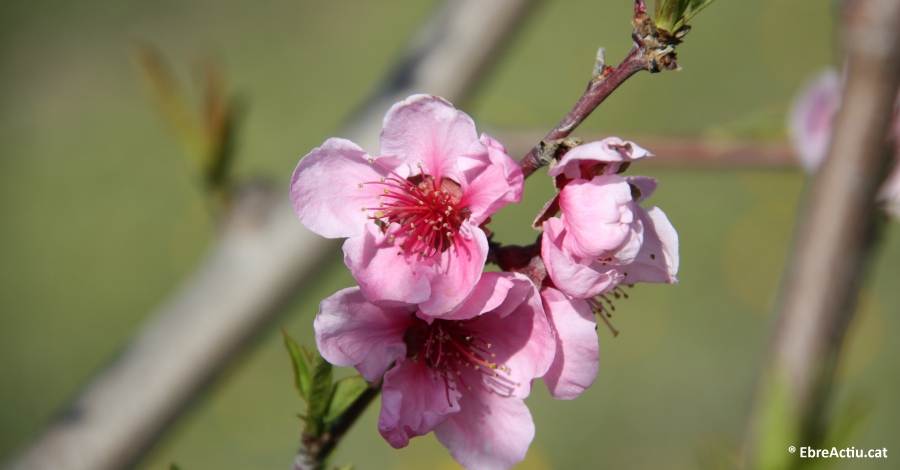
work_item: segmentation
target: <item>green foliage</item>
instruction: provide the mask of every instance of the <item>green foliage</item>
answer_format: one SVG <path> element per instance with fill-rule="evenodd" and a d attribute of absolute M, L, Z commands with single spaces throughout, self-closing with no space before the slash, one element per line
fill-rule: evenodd
<path fill-rule="evenodd" d="M 204 97 L 199 112 L 192 111 L 190 103 L 182 92 L 162 55 L 154 48 L 148 45 L 141 45 L 137 50 L 138 64 L 152 97 L 161 110 L 164 119 L 176 135 L 194 170 L 201 178 L 214 209 L 221 210 L 230 198 L 232 184 L 231 171 L 234 159 L 236 126 L 243 109 L 239 101 L 227 95 L 225 91 L 225 77 L 223 71 L 212 62 L 207 61 L 204 68 Z"/>
<path fill-rule="evenodd" d="M 307 402 L 306 415 L 299 415 L 306 423 L 305 435 L 314 439 L 322 436 L 333 423 L 358 399 L 369 386 L 368 382 L 358 376 L 348 377 L 332 383 L 332 366 L 315 351 L 311 352 L 304 347 L 299 346 L 286 330 L 282 330 L 284 343 L 291 359 L 294 376 L 294 384 L 299 396 Z"/>
<path fill-rule="evenodd" d="M 768 376 L 764 386 L 761 404 L 762 408 L 761 421 L 757 434 L 759 442 L 756 460 L 756 468 L 777 470 L 790 468 L 793 462 L 799 460 L 796 455 L 787 451 L 789 446 L 798 447 L 803 444 L 799 442 L 800 432 L 795 409 L 791 402 L 789 390 L 790 384 L 786 374 L 779 371 L 773 371 Z"/>
<path fill-rule="evenodd" d="M 300 348 L 294 339 L 283 329 L 283 336 L 284 344 L 291 358 L 294 374 L 294 381 L 295 387 L 300 397 L 306 400 L 310 393 L 310 389 L 311 379 L 308 364 L 309 357 L 308 352 L 305 358 L 301 352 Z"/>
<path fill-rule="evenodd" d="M 326 431 L 325 418 L 331 396 L 332 382 L 332 366 L 317 353 L 313 353 L 310 363 L 312 374 L 312 380 L 309 394 L 307 402 L 308 406 L 307 423 L 307 434 L 312 437 L 319 437 Z"/>
<path fill-rule="evenodd" d="M 346 411 L 353 403 L 368 387 L 368 383 L 362 377 L 356 376 L 343 378 L 335 383 L 330 398 L 327 412 L 325 416 L 325 420 L 328 425 L 332 423 Z"/>
<path fill-rule="evenodd" d="M 335 467 L 335 470 L 352 470 L 354 469 L 354 465 L 352 464 L 348 464 L 344 466 L 339 468 Z"/>
<path fill-rule="evenodd" d="M 797 411 L 790 401 L 790 383 L 786 373 L 775 371 L 768 376 L 767 385 L 763 390 L 761 423 L 756 435 L 759 443 L 755 468 L 770 470 L 821 470 L 834 467 L 839 461 L 835 459 L 804 459 L 799 457 L 800 446 L 811 446 L 818 449 L 845 448 L 853 445 L 868 422 L 874 408 L 871 401 L 860 397 L 854 397 L 841 406 L 826 427 L 827 431 L 826 435 L 816 442 L 807 442 L 798 423 Z M 787 451 L 789 446 L 795 446 L 795 453 Z"/>
<path fill-rule="evenodd" d="M 173 463 L 171 463 L 169 469 L 170 470 L 181 470 L 181 469 L 177 464 Z"/>
<path fill-rule="evenodd" d="M 657 0 L 655 6 L 655 25 L 659 28 L 673 33 L 685 25 L 696 14 L 715 0 Z"/>

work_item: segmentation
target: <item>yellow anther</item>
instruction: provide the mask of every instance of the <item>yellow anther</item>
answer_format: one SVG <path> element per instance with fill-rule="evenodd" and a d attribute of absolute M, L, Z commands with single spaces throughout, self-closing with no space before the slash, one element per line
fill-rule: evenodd
<path fill-rule="evenodd" d="M 370 157 L 368 159 L 368 163 L 374 163 L 374 159 Z"/>
<path fill-rule="evenodd" d="M 364 184 L 363 183 L 359 183 L 358 186 L 358 188 L 363 188 L 364 186 Z"/>
<path fill-rule="evenodd" d="M 380 182 L 384 183 L 385 181 L 386 183 L 386 180 L 383 176 L 381 179 L 380 177 Z"/>
<path fill-rule="evenodd" d="M 383 191 L 383 195 L 384 193 L 385 195 L 389 194 L 389 190 L 388 189 L 384 189 Z"/>

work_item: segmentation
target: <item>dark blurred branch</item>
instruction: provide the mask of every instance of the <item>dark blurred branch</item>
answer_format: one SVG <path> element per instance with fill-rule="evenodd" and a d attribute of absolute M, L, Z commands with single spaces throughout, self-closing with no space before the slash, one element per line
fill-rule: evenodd
<path fill-rule="evenodd" d="M 677 69 L 676 56 L 674 49 L 689 28 L 685 28 L 673 34 L 657 28 L 647 13 L 643 0 L 636 0 L 633 21 L 633 46 L 626 58 L 616 67 L 606 66 L 603 47 L 599 50 L 594 68 L 594 73 L 584 93 L 561 122 L 521 159 L 520 164 L 526 178 L 539 168 L 549 164 L 553 156 L 542 152 L 543 143 L 550 143 L 567 137 L 614 91 L 631 76 L 640 71 L 644 70 L 656 73 L 663 69 Z"/>
<path fill-rule="evenodd" d="M 312 234 L 301 225 L 289 203 L 287 189 L 275 195 L 257 190 L 247 195 L 237 195 L 230 213 L 225 215 L 219 239 L 202 266 L 168 302 L 150 316 L 146 324 L 108 368 L 96 376 L 61 416 L 51 423 L 8 467 L 14 469 L 113 470 L 132 466 L 198 393 L 261 328 L 270 322 L 321 262 L 339 243 Z M 480 0 L 449 0 L 425 26 L 399 65 L 396 74 L 338 134 L 376 152 L 383 115 L 391 105 L 412 93 L 429 92 L 456 101 L 463 99 L 503 41 L 526 12 L 531 0 L 484 1 Z"/>
<path fill-rule="evenodd" d="M 787 445 L 814 445 L 821 440 L 825 429 L 823 416 L 830 394 L 833 373 L 845 332 L 855 310 L 860 286 L 867 273 L 867 263 L 877 239 L 882 215 L 875 203 L 876 194 L 886 175 L 889 161 L 895 150 L 894 143 L 886 139 L 900 81 L 900 3 L 894 0 L 859 0 L 849 2 L 844 25 L 844 34 L 848 55 L 846 88 L 827 160 L 810 188 L 799 233 L 796 238 L 778 314 L 778 320 L 751 424 L 749 456 L 756 459 L 755 465 L 767 468 L 786 468 L 800 465 L 798 456 L 779 464 L 771 455 L 787 455 Z M 798 439 L 794 442 L 773 442 L 771 435 Z"/>

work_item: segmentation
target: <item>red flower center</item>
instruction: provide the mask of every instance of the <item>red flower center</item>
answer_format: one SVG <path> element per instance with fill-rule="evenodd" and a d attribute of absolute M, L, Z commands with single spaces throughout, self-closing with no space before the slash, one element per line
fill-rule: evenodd
<path fill-rule="evenodd" d="M 457 391 L 459 385 L 471 392 L 473 383 L 466 383 L 463 373 L 466 369 L 493 379 L 492 385 L 496 391 L 510 393 L 514 387 L 509 380 L 499 375 L 497 371 L 509 372 L 509 367 L 492 362 L 496 355 L 490 351 L 492 344 L 483 339 L 471 327 L 471 320 L 461 321 L 436 319 L 430 325 L 420 318 L 416 325 L 406 331 L 404 338 L 407 348 L 406 357 L 416 362 L 423 360 L 434 373 L 434 381 L 442 380 L 445 386 L 448 403 L 450 403 L 449 391 Z"/>
<path fill-rule="evenodd" d="M 399 245 L 401 249 L 427 257 L 448 250 L 452 245 L 461 225 L 470 215 L 469 209 L 457 207 L 463 194 L 458 183 L 444 177 L 438 185 L 433 177 L 422 174 L 407 179 L 401 177 L 392 171 L 390 176 L 375 182 L 360 183 L 360 188 L 365 184 L 382 186 L 382 193 L 374 197 L 379 201 L 377 207 L 366 207 L 362 209 L 374 212 L 368 218 L 376 221 L 385 232 L 391 223 L 399 223 L 401 230 L 398 235 L 403 238 Z"/>

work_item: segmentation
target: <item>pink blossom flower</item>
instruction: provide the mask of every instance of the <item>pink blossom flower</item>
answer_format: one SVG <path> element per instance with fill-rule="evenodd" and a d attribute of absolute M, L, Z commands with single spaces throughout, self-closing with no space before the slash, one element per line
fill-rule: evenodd
<path fill-rule="evenodd" d="M 557 165 L 549 170 L 561 189 L 555 203 L 551 202 L 538 220 L 543 221 L 542 256 L 547 272 L 558 290 L 574 298 L 591 298 L 609 291 L 621 283 L 632 284 L 639 282 L 677 282 L 678 256 L 677 234 L 662 211 L 654 207 L 646 209 L 639 205 L 655 191 L 657 183 L 655 179 L 641 176 L 623 177 L 619 174 L 633 161 L 650 156 L 649 152 L 632 143 L 608 137 L 602 141 L 582 145 L 566 153 Z M 552 217 L 557 209 L 562 212 L 560 217 Z"/>
<path fill-rule="evenodd" d="M 313 232 L 329 238 L 348 237 L 344 245 L 345 260 L 366 298 L 384 305 L 417 304 L 425 315 L 438 316 L 450 311 L 467 297 L 481 276 L 488 249 L 486 235 L 482 228 L 491 214 L 507 203 L 521 201 L 524 178 L 519 167 L 506 153 L 502 145 L 483 133 L 479 139 L 472 119 L 441 98 L 428 95 L 416 95 L 396 104 L 385 115 L 381 139 L 381 157 L 372 157 L 351 141 L 333 137 L 301 159 L 291 181 L 291 200 L 301 222 Z"/>
<path fill-rule="evenodd" d="M 339 366 L 353 366 L 370 382 L 384 374 L 382 406 L 378 427 L 383 437 L 395 448 L 406 447 L 410 438 L 434 431 L 438 439 L 458 462 L 467 468 L 506 469 L 523 460 L 535 431 L 531 416 L 523 400 L 530 392 L 532 380 L 545 374 L 553 359 L 555 341 L 534 285 L 524 276 L 508 273 L 485 273 L 469 297 L 445 318 L 430 317 L 413 305 L 383 306 L 368 302 L 359 288 L 345 289 L 322 301 L 315 323 L 317 345 L 324 358 Z"/>
<path fill-rule="evenodd" d="M 801 164 L 806 171 L 811 173 L 816 171 L 827 153 L 830 141 L 833 118 L 839 108 L 841 99 L 841 89 L 840 78 L 835 70 L 829 69 L 821 74 L 808 84 L 803 91 L 795 100 L 789 115 L 788 123 L 790 140 L 799 158 Z"/>
<path fill-rule="evenodd" d="M 655 179 L 640 176 L 624 177 L 620 175 L 632 162 L 653 155 L 635 144 L 613 137 L 579 146 L 567 152 L 549 172 L 561 192 L 544 207 L 535 224 L 542 226 L 541 255 L 548 278 L 544 279 L 541 294 L 545 311 L 558 338 L 554 361 L 544 379 L 552 395 L 561 399 L 574 399 L 594 382 L 599 362 L 595 313 L 617 334 L 608 319 L 613 308 L 610 297 L 628 296 L 619 286 L 639 282 L 677 282 L 678 256 L 677 234 L 662 211 L 654 207 L 646 209 L 639 205 L 656 190 L 657 183 Z"/>
<path fill-rule="evenodd" d="M 791 142 L 803 168 L 809 173 L 815 173 L 822 164 L 828 152 L 831 138 L 834 117 L 840 107 L 842 88 L 842 81 L 835 70 L 830 69 L 823 72 L 807 84 L 797 95 L 788 116 L 788 129 Z M 899 148 L 894 163 L 894 168 L 882 187 L 877 199 L 884 203 L 886 211 L 896 217 L 900 217 L 900 112 L 894 118 L 893 137 Z"/>

